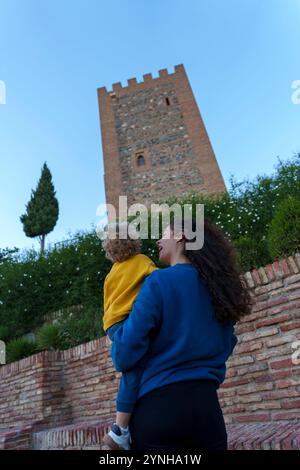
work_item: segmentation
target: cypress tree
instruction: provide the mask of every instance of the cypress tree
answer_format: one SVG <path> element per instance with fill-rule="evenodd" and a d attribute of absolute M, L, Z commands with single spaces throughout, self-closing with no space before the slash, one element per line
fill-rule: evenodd
<path fill-rule="evenodd" d="M 52 180 L 52 176 L 50 171 L 45 162 L 44 163 L 39 181 L 36 190 L 32 190 L 32 192 L 30 200 L 26 206 L 26 213 L 21 216 L 20 219 L 23 225 L 23 229 L 26 235 L 31 238 L 39 237 L 40 243 L 40 253 L 43 254 L 45 247 L 45 236 L 52 231 L 57 223 L 59 212 L 59 208 L 58 201 L 55 195 L 56 194 Z"/>

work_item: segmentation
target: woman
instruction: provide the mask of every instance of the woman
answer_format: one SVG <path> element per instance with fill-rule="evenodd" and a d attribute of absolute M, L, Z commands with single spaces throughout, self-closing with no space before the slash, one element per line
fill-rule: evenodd
<path fill-rule="evenodd" d="M 207 450 L 227 450 L 227 434 L 224 420 L 218 399 L 217 390 L 225 378 L 227 360 L 235 347 L 237 339 L 234 333 L 234 324 L 244 315 L 250 313 L 251 300 L 238 270 L 234 250 L 219 229 L 208 221 L 204 222 L 204 246 L 199 250 L 188 249 L 186 245 L 192 241 L 186 237 L 184 222 L 180 226 L 181 237 L 177 237 L 177 222 L 173 221 L 166 229 L 162 238 L 157 243 L 160 260 L 170 267 L 154 271 L 147 277 L 135 301 L 130 315 L 115 335 L 112 345 L 112 357 L 116 370 L 126 372 L 146 360 L 139 388 L 139 394 L 130 420 L 131 446 L 132 450 L 152 452 L 184 451 L 188 449 Z M 196 229 L 194 220 L 192 230 Z"/>

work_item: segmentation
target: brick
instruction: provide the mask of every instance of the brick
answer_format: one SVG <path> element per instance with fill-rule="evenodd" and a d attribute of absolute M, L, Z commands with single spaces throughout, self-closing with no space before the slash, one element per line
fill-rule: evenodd
<path fill-rule="evenodd" d="M 292 378 L 292 379 L 277 381 L 276 386 L 278 389 L 292 387 L 290 386 L 300 385 L 300 376 L 298 377 Z"/>
<path fill-rule="evenodd" d="M 285 273 L 283 269 L 277 260 L 273 264 L 273 268 L 275 275 L 277 279 L 280 278 L 285 277 Z"/>
<path fill-rule="evenodd" d="M 230 360 L 230 365 L 233 366 L 247 364 L 253 363 L 254 361 L 253 357 L 251 356 L 233 356 Z"/>
<path fill-rule="evenodd" d="M 245 273 L 244 276 L 245 279 L 247 284 L 250 289 L 256 286 L 255 285 L 255 284 L 253 279 L 251 275 L 251 271 L 250 273 L 249 271 Z"/>
<path fill-rule="evenodd" d="M 267 284 L 268 282 L 268 278 L 264 268 L 262 267 L 261 266 L 258 270 L 259 275 L 261 280 L 263 284 Z"/>
<path fill-rule="evenodd" d="M 300 270 L 300 253 L 296 253 L 294 256 L 294 259 L 297 265 L 299 270 Z"/>
<path fill-rule="evenodd" d="M 244 334 L 242 337 L 241 341 L 245 342 L 254 340 L 269 336 L 275 335 L 279 332 L 278 328 L 273 327 L 271 328 L 263 328 L 257 331 Z"/>
<path fill-rule="evenodd" d="M 286 336 L 273 338 L 270 340 L 266 341 L 266 347 L 270 348 L 279 346 L 290 342 L 293 341 L 289 335 L 284 335 Z"/>
<path fill-rule="evenodd" d="M 285 332 L 286 331 L 294 330 L 295 329 L 299 329 L 300 327 L 300 321 L 295 321 L 286 324 L 282 324 L 280 327 L 281 331 Z"/>
<path fill-rule="evenodd" d="M 283 398 L 298 398 L 299 394 L 297 390 L 290 388 L 289 389 L 285 389 L 268 391 L 262 391 L 261 394 L 263 400 L 277 400 Z"/>
<path fill-rule="evenodd" d="M 259 391 L 272 390 L 274 386 L 273 383 L 266 383 L 258 384 L 252 383 L 250 384 L 240 388 L 238 393 L 241 395 L 253 393 L 257 393 Z"/>
<path fill-rule="evenodd" d="M 285 276 L 289 276 L 291 274 L 289 266 L 286 260 L 285 259 L 281 259 L 279 262 L 279 264 L 285 275 Z"/>
<path fill-rule="evenodd" d="M 240 423 L 251 422 L 266 422 L 270 421 L 270 417 L 269 413 L 264 414 L 254 413 L 252 414 L 244 414 L 240 416 L 236 416 L 236 422 Z"/>
<path fill-rule="evenodd" d="M 251 411 L 270 410 L 277 410 L 281 408 L 281 404 L 279 400 L 277 401 L 273 400 L 275 401 L 265 401 L 257 402 L 254 404 L 249 404 L 247 407 L 247 411 Z"/>
<path fill-rule="evenodd" d="M 248 343 L 242 344 L 237 344 L 234 351 L 236 355 L 237 354 L 241 354 L 249 352 L 257 351 L 262 349 L 263 344 L 262 342 L 254 343 L 246 342 Z"/>
<path fill-rule="evenodd" d="M 263 320 L 256 323 L 256 328 L 260 328 L 265 326 L 269 326 L 274 324 L 283 323 L 290 320 L 290 315 L 283 315 L 281 316 L 274 316 L 274 317 Z"/>
<path fill-rule="evenodd" d="M 291 367 L 293 366 L 291 358 L 286 358 L 288 359 L 285 359 L 278 361 L 271 362 L 270 365 L 271 369 L 279 369 Z"/>
<path fill-rule="evenodd" d="M 268 365 L 269 364 L 260 362 L 249 366 L 249 365 L 245 367 L 239 367 L 237 370 L 237 375 L 239 376 L 248 374 L 254 376 L 254 373 L 257 373 L 268 369 Z"/>
<path fill-rule="evenodd" d="M 300 411 L 294 411 L 290 412 L 284 412 L 272 413 L 272 417 L 271 419 L 275 421 L 278 420 L 282 421 L 283 420 L 292 420 L 296 418 L 299 419 L 300 417 Z"/>
<path fill-rule="evenodd" d="M 281 407 L 284 409 L 300 409 L 300 399 L 296 400 L 288 399 L 290 400 L 282 400 L 281 403 Z"/>
<path fill-rule="evenodd" d="M 287 262 L 291 271 L 291 273 L 295 273 L 295 274 L 299 272 L 299 270 L 295 261 L 293 257 L 294 256 L 290 256 L 287 258 Z"/>

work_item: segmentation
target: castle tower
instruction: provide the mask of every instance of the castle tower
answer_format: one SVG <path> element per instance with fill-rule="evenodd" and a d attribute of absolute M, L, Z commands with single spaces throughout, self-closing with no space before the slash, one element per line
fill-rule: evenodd
<path fill-rule="evenodd" d="M 98 89 L 98 97 L 100 112 L 101 130 L 104 160 L 106 203 L 112 203 L 117 209 L 119 195 L 128 195 L 128 204 L 139 203 L 149 205 L 154 202 L 161 202 L 172 196 L 181 196 L 185 193 L 195 192 L 208 193 L 217 193 L 227 191 L 217 162 L 183 65 L 176 65 L 174 73 L 170 75 L 166 69 L 160 70 L 158 78 L 152 78 L 151 74 L 144 75 L 141 84 L 134 78 L 128 80 L 128 87 L 122 87 L 121 83 L 113 84 L 111 93 L 104 87 Z"/>

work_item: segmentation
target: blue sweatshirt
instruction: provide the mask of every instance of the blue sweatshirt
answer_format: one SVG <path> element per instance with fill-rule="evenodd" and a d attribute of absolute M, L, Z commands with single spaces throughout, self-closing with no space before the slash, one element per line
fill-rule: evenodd
<path fill-rule="evenodd" d="M 154 271 L 145 280 L 134 302 L 132 310 L 128 317 L 114 335 L 111 352 L 114 365 L 118 371 L 125 372 L 140 365 L 141 361 L 146 361 L 142 372 L 138 398 L 150 391 L 170 383 L 199 379 L 213 379 L 218 387 L 225 380 L 226 362 L 237 342 L 234 330 L 234 321 L 225 326 L 216 320 L 208 291 L 204 284 L 197 270 L 192 264 L 179 263 L 171 267 Z"/>

